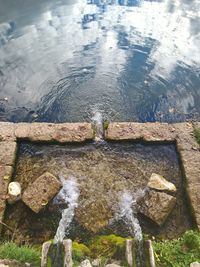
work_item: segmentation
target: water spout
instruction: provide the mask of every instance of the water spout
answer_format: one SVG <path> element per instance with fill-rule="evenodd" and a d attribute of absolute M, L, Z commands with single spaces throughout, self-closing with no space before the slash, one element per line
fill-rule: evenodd
<path fill-rule="evenodd" d="M 131 235 L 134 236 L 135 243 L 136 247 L 136 265 L 138 266 L 142 266 L 143 258 L 143 239 L 142 230 L 139 221 L 137 217 L 137 200 L 145 195 L 145 190 L 139 190 L 133 195 L 132 195 L 128 192 L 124 192 L 122 195 L 119 210 L 117 215 L 117 219 L 123 219 L 128 226 L 130 230 Z"/>
<path fill-rule="evenodd" d="M 103 133 L 104 135 L 103 126 L 103 118 L 101 112 L 97 111 L 95 111 L 94 114 L 93 118 L 92 116 L 92 121 L 94 125 L 95 131 L 95 141 L 97 141 L 98 142 L 103 140 Z"/>
<path fill-rule="evenodd" d="M 74 215 L 74 209 L 78 207 L 78 203 L 79 193 L 78 185 L 75 178 L 73 177 L 68 178 L 70 179 L 65 180 L 63 176 L 60 179 L 62 183 L 63 187 L 58 194 L 55 199 L 55 202 L 59 202 L 61 201 L 69 205 L 68 206 L 68 207 L 62 211 L 62 217 L 59 223 L 56 234 L 54 238 L 54 243 L 56 243 L 63 242 L 63 238 L 64 240 L 66 234 L 69 229 L 69 226 L 73 219 Z"/>

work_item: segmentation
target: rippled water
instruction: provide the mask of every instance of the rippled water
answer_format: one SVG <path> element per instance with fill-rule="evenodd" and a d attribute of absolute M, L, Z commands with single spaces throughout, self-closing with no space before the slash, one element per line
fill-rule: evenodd
<path fill-rule="evenodd" d="M 49 121 L 56 122 L 89 120 L 94 109 L 100 110 L 106 118 L 111 120 L 132 121 L 180 121 L 188 119 L 198 119 L 200 114 L 200 13 L 200 0 L 194 0 L 60 0 L 44 0 L 40 1 L 30 0 L 0 0 L 0 120 L 23 121 Z"/>

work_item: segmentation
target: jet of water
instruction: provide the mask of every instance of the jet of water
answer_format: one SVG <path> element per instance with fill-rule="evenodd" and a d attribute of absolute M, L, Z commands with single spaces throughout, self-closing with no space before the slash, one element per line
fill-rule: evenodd
<path fill-rule="evenodd" d="M 96 141 L 100 141 L 103 140 L 103 120 L 101 112 L 100 112 L 96 110 L 94 112 L 94 116 L 92 117 L 92 121 L 94 125 L 96 133 L 95 135 L 95 139 Z"/>
<path fill-rule="evenodd" d="M 121 217 L 128 225 L 130 227 L 131 233 L 135 238 L 136 241 L 140 242 L 143 240 L 142 231 L 140 226 L 139 221 L 137 218 L 137 203 L 135 198 L 128 192 L 124 192 L 122 195 L 120 205 L 120 210 L 118 216 L 119 219 Z"/>
<path fill-rule="evenodd" d="M 142 198 L 145 195 L 146 191 L 145 189 L 143 190 L 139 190 L 134 194 L 130 194 L 129 192 L 125 192 L 122 194 L 121 201 L 119 206 L 119 210 L 117 214 L 117 219 L 123 219 L 125 222 L 129 227 L 132 236 L 134 236 L 135 243 L 137 247 L 136 248 L 136 258 L 137 266 L 142 266 L 143 256 L 143 239 L 142 230 L 139 221 L 137 217 L 137 201 Z"/>
<path fill-rule="evenodd" d="M 73 219 L 75 210 L 78 206 L 79 191 L 78 184 L 75 177 L 71 177 L 68 179 L 66 181 L 64 177 L 60 177 L 61 182 L 63 186 L 62 188 L 56 197 L 55 202 L 59 202 L 61 201 L 64 203 L 68 204 L 68 207 L 62 211 L 62 217 L 59 223 L 56 234 L 54 238 L 54 243 L 62 242 L 65 236 L 67 231 L 69 230 L 69 226 Z"/>

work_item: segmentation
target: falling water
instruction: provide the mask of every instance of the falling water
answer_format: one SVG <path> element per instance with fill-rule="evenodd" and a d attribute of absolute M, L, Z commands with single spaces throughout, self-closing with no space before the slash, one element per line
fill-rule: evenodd
<path fill-rule="evenodd" d="M 92 121 L 94 125 L 95 129 L 95 141 L 102 141 L 103 139 L 103 120 L 101 112 L 95 110 L 94 112 L 94 116 L 92 117 Z"/>
<path fill-rule="evenodd" d="M 68 204 L 67 208 L 63 210 L 62 215 L 62 217 L 59 223 L 56 234 L 54 238 L 54 243 L 57 243 L 62 242 L 65 236 L 71 222 L 72 222 L 74 215 L 74 209 L 78 207 L 78 203 L 79 193 L 78 185 L 75 178 L 73 177 L 68 178 L 66 181 L 64 177 L 60 177 L 63 186 L 56 198 L 54 202 L 61 202 Z"/>
<path fill-rule="evenodd" d="M 128 226 L 129 226 L 131 234 L 134 238 L 136 246 L 136 262 L 137 266 L 142 266 L 143 256 L 143 239 L 142 230 L 138 219 L 137 218 L 137 201 L 145 195 L 146 190 L 139 190 L 133 195 L 132 195 L 128 192 L 123 193 L 121 198 L 120 207 L 119 211 L 117 215 L 117 219 L 123 219 Z"/>

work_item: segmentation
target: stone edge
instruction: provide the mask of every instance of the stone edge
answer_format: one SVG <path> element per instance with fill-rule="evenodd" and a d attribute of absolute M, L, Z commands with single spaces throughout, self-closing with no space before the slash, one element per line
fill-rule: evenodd
<path fill-rule="evenodd" d="M 200 123 L 179 123 L 175 124 L 159 123 L 114 122 L 109 124 L 108 127 L 105 131 L 105 139 L 112 141 L 136 141 L 140 140 L 146 142 L 155 142 L 159 143 L 164 142 L 171 143 L 175 143 L 182 163 L 182 168 L 186 183 L 186 191 L 191 204 L 191 208 L 199 230 L 200 230 L 200 163 L 200 148 L 193 134 L 194 128 L 200 128 Z M 94 132 L 91 123 L 63 123 L 59 124 L 47 123 L 18 123 L 0 122 L 0 146 L 8 142 L 11 144 L 11 150 L 8 157 L 2 157 L 0 153 L 0 159 L 4 162 L 0 162 L 0 166 L 3 170 L 6 167 L 13 169 L 16 156 L 17 141 L 24 140 L 28 140 L 32 142 L 47 142 L 70 143 L 79 143 L 94 139 Z M 4 187 L 3 194 L 7 194 L 7 186 L 12 176 L 12 171 L 9 170 L 7 177 L 6 184 Z M 5 182 L 5 170 L 0 173 L 0 180 Z M 0 213 L 0 222 L 3 218 L 5 208 Z M 2 191 L 0 201 L 3 202 L 3 206 L 5 206 L 5 199 L 2 198 Z M 7 163 L 7 158 L 12 158 L 12 162 Z"/>
<path fill-rule="evenodd" d="M 181 123 L 170 124 L 164 123 L 149 123 L 119 122 L 114 122 L 109 124 L 105 132 L 105 139 L 111 141 L 136 141 L 140 140 L 144 142 L 154 142 L 159 143 L 163 142 L 168 143 L 173 143 L 176 145 L 177 151 L 180 157 L 182 171 L 185 179 L 185 187 L 186 191 L 190 204 L 192 213 L 197 225 L 197 226 L 200 231 L 200 163 L 200 147 L 197 142 L 194 135 L 194 128 L 200 129 L 200 123 L 187 123 L 189 122 Z"/>

